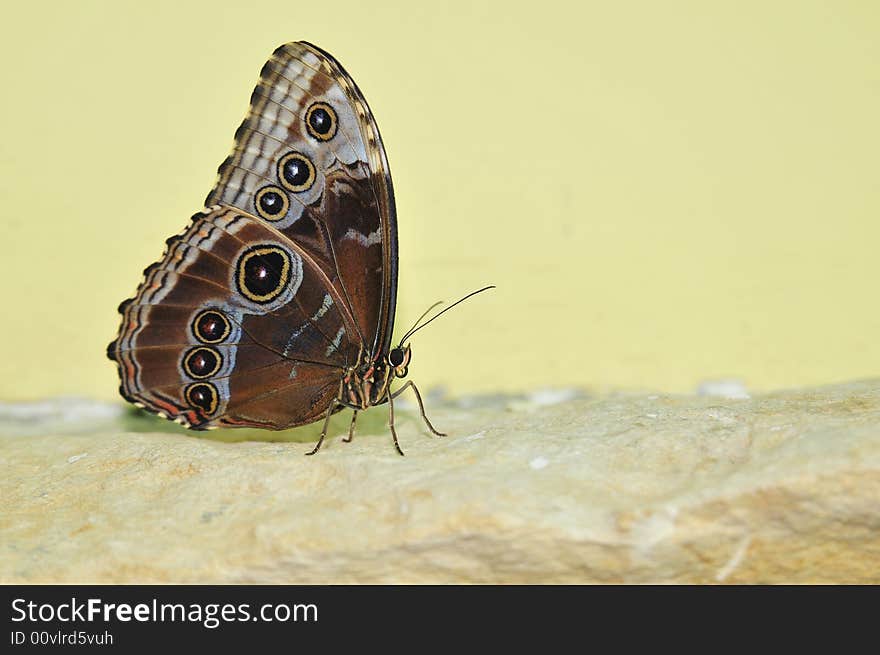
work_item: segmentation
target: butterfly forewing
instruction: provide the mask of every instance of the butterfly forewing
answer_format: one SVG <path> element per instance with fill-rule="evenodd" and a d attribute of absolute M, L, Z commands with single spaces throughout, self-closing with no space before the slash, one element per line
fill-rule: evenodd
<path fill-rule="evenodd" d="M 386 351 L 390 342 L 396 296 L 397 249 L 395 209 L 390 174 L 379 131 L 360 90 L 333 57 L 308 43 L 292 43 L 278 48 L 264 67 L 251 98 L 251 108 L 237 132 L 233 152 L 218 170 L 218 182 L 205 204 L 226 203 L 261 217 L 312 254 L 345 301 L 365 350 L 372 355 Z"/>

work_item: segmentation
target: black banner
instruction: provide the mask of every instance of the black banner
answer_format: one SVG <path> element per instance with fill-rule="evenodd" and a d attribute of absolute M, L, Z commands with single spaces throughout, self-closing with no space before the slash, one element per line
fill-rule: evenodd
<path fill-rule="evenodd" d="M 393 645 L 413 650 L 442 645 L 467 650 L 474 634 L 493 639 L 493 643 L 536 644 L 574 638 L 588 648 L 598 640 L 613 639 L 616 648 L 648 642 L 671 643 L 694 638 L 696 633 L 715 628 L 723 640 L 755 630 L 777 635 L 808 632 L 833 625 L 836 618 L 846 617 L 850 633 L 876 608 L 877 588 L 735 587 L 663 587 L 345 586 L 286 587 L 280 586 L 0 586 L 6 629 L 0 650 L 10 653 L 33 649 L 140 650 L 144 648 L 173 648 L 196 642 L 202 648 L 246 648 L 278 646 L 293 649 L 307 645 Z M 869 592 L 863 603 L 840 603 L 853 591 Z M 413 634 L 420 635 L 418 644 L 408 641 Z"/>

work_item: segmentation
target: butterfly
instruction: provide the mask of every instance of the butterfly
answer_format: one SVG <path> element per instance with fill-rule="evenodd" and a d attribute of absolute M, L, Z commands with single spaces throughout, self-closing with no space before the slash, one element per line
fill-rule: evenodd
<path fill-rule="evenodd" d="M 415 393 L 423 420 L 433 435 L 442 436 L 428 420 L 419 390 L 411 380 L 392 392 L 391 383 L 407 376 L 412 353 L 408 338 L 437 316 L 420 325 L 427 311 L 395 346 L 392 342 L 396 303 L 398 254 L 395 200 L 387 157 L 375 119 L 357 85 L 334 57 L 306 41 L 280 46 L 263 67 L 247 115 L 236 132 L 232 154 L 219 166 L 217 182 L 187 229 L 168 239 L 162 260 L 147 267 L 135 297 L 120 304 L 121 323 L 116 339 L 108 345 L 107 356 L 117 364 L 121 395 L 133 404 L 193 429 L 248 427 L 281 430 L 325 419 L 321 435 L 310 455 L 318 451 L 327 433 L 330 416 L 346 407 L 354 410 L 346 442 L 352 439 L 358 412 L 388 402 L 389 425 L 397 452 L 402 454 L 394 424 L 394 399 L 409 388 Z"/>

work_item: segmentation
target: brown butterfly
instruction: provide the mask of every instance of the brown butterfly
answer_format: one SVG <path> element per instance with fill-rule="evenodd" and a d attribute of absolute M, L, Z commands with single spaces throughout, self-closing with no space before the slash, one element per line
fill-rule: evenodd
<path fill-rule="evenodd" d="M 120 304 L 122 319 L 118 335 L 108 348 L 108 357 L 118 364 L 121 396 L 138 406 L 192 428 L 251 427 L 280 430 L 325 419 L 321 437 L 310 454 L 317 452 L 325 438 L 330 416 L 346 406 L 354 410 L 347 441 L 353 436 L 357 412 L 388 401 L 391 434 L 402 456 L 394 424 L 394 398 L 412 387 L 425 423 L 434 435 L 445 436 L 430 425 L 418 390 L 411 380 L 392 393 L 391 382 L 407 375 L 412 350 L 406 340 L 425 324 L 418 323 L 392 348 L 397 279 L 397 229 L 394 197 L 388 162 L 376 122 L 359 88 L 330 54 L 304 41 L 279 47 L 262 69 L 246 118 L 236 132 L 233 152 L 218 169 L 218 182 L 188 229 L 168 240 L 163 259 L 147 268 L 135 297 Z"/>

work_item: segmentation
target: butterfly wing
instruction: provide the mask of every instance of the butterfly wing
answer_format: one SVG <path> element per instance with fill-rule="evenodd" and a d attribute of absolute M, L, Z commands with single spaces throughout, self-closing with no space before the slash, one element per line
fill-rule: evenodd
<path fill-rule="evenodd" d="M 342 308 L 341 299 L 312 258 L 288 239 L 255 218 L 229 208 L 218 207 L 193 217 L 193 224 L 182 234 L 169 240 L 163 260 L 149 267 L 134 299 L 121 304 L 122 321 L 118 337 L 108 348 L 108 355 L 118 364 L 121 381 L 120 393 L 130 401 L 195 428 L 218 426 L 251 426 L 281 429 L 314 421 L 323 414 L 338 391 L 343 370 L 356 361 L 358 353 L 351 340 L 341 338 L 355 326 Z"/>
<path fill-rule="evenodd" d="M 120 306 L 123 317 L 118 336 L 107 353 L 118 364 L 122 395 L 134 403 L 193 427 L 248 426 L 281 429 L 320 419 L 339 392 L 343 372 L 365 355 L 377 357 L 388 349 L 394 319 L 397 255 L 396 218 L 390 173 L 378 128 L 359 89 L 332 56 L 307 43 L 292 43 L 278 48 L 263 68 L 246 117 L 236 133 L 234 151 L 218 170 L 218 181 L 205 202 L 211 209 L 194 217 L 194 224 L 179 237 L 173 237 L 162 260 L 148 269 L 134 299 Z"/>
<path fill-rule="evenodd" d="M 397 262 L 396 212 L 390 172 L 378 127 L 362 93 L 341 65 L 331 55 L 308 43 L 296 42 L 279 47 L 262 69 L 246 118 L 236 132 L 234 150 L 218 170 L 218 180 L 205 205 L 226 204 L 257 215 L 307 250 L 322 267 L 352 313 L 365 350 L 372 355 L 386 352 L 390 344 L 396 300 Z"/>

